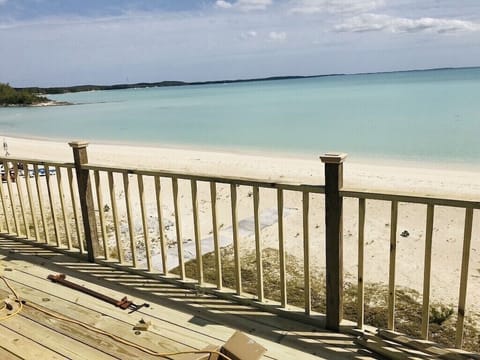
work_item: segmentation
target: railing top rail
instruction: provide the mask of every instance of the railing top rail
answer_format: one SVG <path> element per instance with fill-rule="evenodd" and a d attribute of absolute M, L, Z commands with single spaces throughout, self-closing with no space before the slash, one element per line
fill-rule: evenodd
<path fill-rule="evenodd" d="M 119 168 L 100 165 L 89 164 L 87 165 L 83 165 L 82 168 L 94 171 L 100 171 L 135 174 L 140 175 L 165 177 L 172 178 L 210 182 L 241 185 L 252 186 L 256 186 L 264 188 L 269 188 L 296 191 L 307 191 L 313 193 L 325 193 L 325 185 L 308 184 L 304 184 L 292 182 L 279 182 L 275 180 L 270 181 L 266 180 L 242 177 L 216 176 L 196 174 L 185 172 L 178 172 L 163 170 L 146 169 L 136 168 Z"/>
<path fill-rule="evenodd" d="M 340 192 L 341 196 L 345 197 L 366 199 L 375 200 L 395 201 L 408 203 L 429 204 L 439 206 L 480 209 L 480 200 L 471 198 L 451 198 L 424 194 L 426 195 L 388 191 L 375 191 L 364 189 L 343 188 Z"/>
<path fill-rule="evenodd" d="M 22 163 L 26 163 L 35 165 L 39 165 L 58 166 L 66 168 L 73 168 L 75 167 L 74 163 L 49 160 L 45 160 L 26 158 L 18 158 L 9 156 L 7 157 L 0 157 L 0 162 Z"/>

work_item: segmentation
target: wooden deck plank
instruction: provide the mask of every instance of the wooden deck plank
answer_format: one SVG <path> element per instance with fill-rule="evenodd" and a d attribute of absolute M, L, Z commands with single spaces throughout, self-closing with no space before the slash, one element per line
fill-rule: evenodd
<path fill-rule="evenodd" d="M 169 336 L 170 332 L 169 324 L 159 324 L 159 333 L 155 332 L 149 329 L 148 336 L 135 336 L 132 330 L 135 324 L 142 318 L 140 314 L 130 315 L 122 310 L 81 293 L 67 288 L 59 288 L 60 285 L 51 283 L 17 270 L 7 277 L 24 300 L 40 303 L 47 309 L 65 314 L 73 318 L 80 319 L 84 322 L 105 331 L 110 331 L 127 340 L 135 342 L 150 349 L 161 348 L 165 351 L 181 351 L 191 349 L 198 349 L 204 347 L 209 341 L 191 341 L 196 342 L 197 347 L 188 346 L 185 341 L 185 335 L 180 332 L 178 328 L 174 329 L 178 335 Z M 57 292 L 55 294 L 52 288 L 56 288 Z M 151 327 L 156 328 L 155 323 Z M 44 286 L 38 288 L 39 284 Z"/>
<path fill-rule="evenodd" d="M 193 291 L 179 288 L 173 285 L 97 264 L 83 263 L 76 259 L 42 250 L 37 251 L 27 245 L 0 239 L 0 257 L 8 257 L 8 266 L 14 270 L 4 274 L 15 281 L 20 293 L 27 299 L 31 296 L 44 306 L 52 309 L 58 297 L 65 305 L 65 310 L 86 311 L 86 303 L 103 319 L 96 319 L 95 325 L 107 329 L 117 322 L 128 324 L 126 332 L 141 318 L 153 321 L 147 333 L 155 339 L 164 338 L 176 346 L 180 344 L 198 349 L 210 344 L 218 345 L 224 343 L 236 329 L 243 331 L 268 349 L 265 358 L 276 359 L 314 359 L 318 357 L 342 359 L 376 358 L 362 352 L 361 347 L 355 345 L 351 336 L 328 332 L 310 325 L 285 319 L 249 306 L 198 294 Z M 61 286 L 46 280 L 47 274 L 65 272 L 69 280 L 85 285 L 115 298 L 126 295 L 137 303 L 149 302 L 151 306 L 133 314 L 128 313 L 84 294 L 67 288 L 59 290 Z M 152 340 L 146 340 L 147 347 L 152 346 Z M 42 302 L 42 297 L 49 297 L 50 301 Z M 81 318 L 81 312 L 77 314 L 71 317 Z M 139 341 L 144 337 L 143 336 L 134 338 Z"/>
<path fill-rule="evenodd" d="M 21 360 L 22 358 L 18 356 L 4 348 L 3 347 L 1 343 L 0 346 L 0 359 L 5 360 Z"/>
<path fill-rule="evenodd" d="M 49 349 L 54 349 L 66 357 L 73 359 L 83 359 L 87 360 L 92 359 L 107 360 L 116 358 L 109 355 L 90 346 L 76 340 L 70 336 L 61 333 L 54 327 L 45 326 L 45 316 L 40 313 L 40 317 L 26 305 L 21 313 L 9 321 L 4 321 L 3 326 L 36 342 L 41 344 Z"/>
<path fill-rule="evenodd" d="M 2 322 L 0 325 L 0 341 L 1 347 L 7 351 L 15 354 L 24 359 L 65 359 L 65 357 L 57 353 L 30 339 L 24 335 L 13 331 L 5 327 Z"/>

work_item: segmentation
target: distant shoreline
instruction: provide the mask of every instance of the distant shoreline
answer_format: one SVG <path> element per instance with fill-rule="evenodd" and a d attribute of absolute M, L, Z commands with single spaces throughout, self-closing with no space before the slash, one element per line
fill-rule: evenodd
<path fill-rule="evenodd" d="M 209 85 L 254 82 L 302 79 L 326 77 L 349 76 L 383 74 L 389 74 L 413 72 L 424 72 L 450 70 L 464 70 L 480 68 L 480 66 L 471 66 L 469 67 L 448 67 L 424 69 L 403 70 L 374 72 L 354 73 L 339 73 L 325 74 L 307 75 L 275 76 L 258 78 L 236 79 L 232 79 L 190 82 L 184 81 L 169 80 L 157 82 L 124 83 L 109 85 L 78 85 L 62 87 L 15 87 L 16 90 L 27 90 L 39 94 L 61 94 L 75 92 L 90 91 L 113 90 L 120 90 L 136 88 L 170 87 L 179 86 L 186 86 Z"/>

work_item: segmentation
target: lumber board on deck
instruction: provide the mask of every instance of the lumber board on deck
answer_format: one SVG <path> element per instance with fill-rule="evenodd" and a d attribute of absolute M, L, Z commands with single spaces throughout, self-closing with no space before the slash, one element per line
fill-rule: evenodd
<path fill-rule="evenodd" d="M 58 331 L 59 325 L 49 327 L 44 315 L 33 310 L 26 305 L 20 314 L 9 320 L 4 322 L 3 326 L 34 341 L 50 349 L 54 349 L 66 357 L 72 359 L 83 359 L 87 360 L 92 359 L 103 359 L 107 360 L 115 358 L 102 351 L 100 351 L 89 345 L 75 339 L 68 333 L 62 331 Z"/>
<path fill-rule="evenodd" d="M 91 320 L 95 326 L 108 330 L 118 324 L 127 325 L 125 332 L 149 348 L 157 349 L 162 340 L 178 348 L 190 348 L 200 349 L 209 344 L 219 345 L 223 343 L 238 329 L 244 332 L 268 349 L 265 358 L 276 359 L 314 359 L 318 356 L 325 358 L 348 359 L 370 359 L 375 358 L 353 343 L 353 338 L 347 335 L 331 333 L 307 324 L 282 318 L 270 313 L 245 305 L 240 305 L 232 301 L 219 299 L 210 295 L 203 295 L 152 279 L 99 264 L 83 263 L 77 259 L 43 250 L 39 252 L 27 244 L 17 245 L 10 240 L 0 240 L 0 255 L 13 271 L 5 273 L 28 301 L 34 301 L 49 309 L 55 309 L 54 304 L 59 301 L 68 315 L 83 320 L 83 312 L 89 311 L 85 305 L 91 306 L 96 314 Z M 46 280 L 47 274 L 65 272 L 69 280 L 82 284 L 115 298 L 120 298 L 126 295 L 136 303 L 150 302 L 151 307 L 142 309 L 133 315 L 84 294 Z M 146 335 L 136 337 L 130 329 L 142 317 L 153 322 Z M 42 298 L 49 298 L 50 301 L 42 302 Z"/>
<path fill-rule="evenodd" d="M 0 325 L 0 341 L 1 347 L 7 351 L 15 354 L 24 359 L 50 359 L 54 360 L 59 359 L 66 359 L 62 355 L 51 350 L 41 344 L 34 341 L 21 334 L 4 327 L 3 322 Z"/>
<path fill-rule="evenodd" d="M 23 358 L 18 357 L 18 356 L 11 352 L 6 349 L 0 344 L 0 359 L 5 360 L 20 360 Z"/>

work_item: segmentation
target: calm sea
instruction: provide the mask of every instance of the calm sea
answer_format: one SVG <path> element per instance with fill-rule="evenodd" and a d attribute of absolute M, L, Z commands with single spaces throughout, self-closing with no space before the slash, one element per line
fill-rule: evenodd
<path fill-rule="evenodd" d="M 87 92 L 50 96 L 54 100 L 73 102 L 77 105 L 39 108 L 0 108 L 0 135 L 47 137 L 64 140 L 81 139 L 97 142 L 135 143 L 169 146 L 183 146 L 215 149 L 310 154 L 320 154 L 331 150 L 349 152 L 351 156 L 393 158 L 411 160 L 480 163 L 480 68 L 421 71 L 377 74 L 334 76 L 305 79 L 228 84 Z"/>

